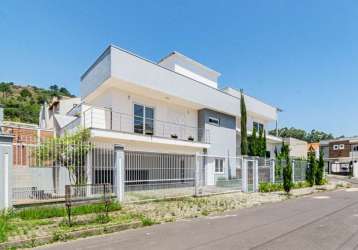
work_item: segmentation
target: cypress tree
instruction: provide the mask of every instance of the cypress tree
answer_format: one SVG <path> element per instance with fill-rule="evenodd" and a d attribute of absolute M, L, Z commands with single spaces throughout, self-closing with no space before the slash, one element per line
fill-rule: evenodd
<path fill-rule="evenodd" d="M 246 107 L 243 92 L 242 88 L 240 91 L 241 93 L 240 103 L 241 115 L 241 154 L 244 155 L 248 155 L 248 148 L 247 129 L 247 118 Z"/>
<path fill-rule="evenodd" d="M 315 184 L 318 185 L 322 185 L 323 183 L 324 164 L 323 156 L 323 152 L 321 151 L 319 156 L 319 160 L 318 162 L 316 171 L 315 176 Z"/>
<path fill-rule="evenodd" d="M 292 168 L 291 161 L 287 153 L 285 160 L 286 160 L 286 163 L 283 169 L 283 185 L 284 189 L 287 194 L 289 193 L 291 189 L 293 184 L 292 179 Z"/>
<path fill-rule="evenodd" d="M 310 184 L 308 185 L 313 186 L 315 184 L 315 180 L 316 168 L 316 160 L 314 154 L 310 153 L 309 156 L 309 165 L 306 170 L 306 181 Z"/>
<path fill-rule="evenodd" d="M 256 127 L 254 127 L 253 130 L 252 134 L 249 139 L 249 155 L 252 156 L 258 156 L 258 143 L 256 135 Z"/>
<path fill-rule="evenodd" d="M 263 146 L 263 157 L 267 156 L 266 155 L 267 147 L 266 135 L 266 131 L 264 131 Z"/>

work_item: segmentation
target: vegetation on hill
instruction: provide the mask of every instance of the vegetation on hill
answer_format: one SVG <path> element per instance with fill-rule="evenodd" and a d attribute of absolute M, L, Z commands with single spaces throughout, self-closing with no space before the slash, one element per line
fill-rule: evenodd
<path fill-rule="evenodd" d="M 324 132 L 317 130 L 313 130 L 309 132 L 306 132 L 305 130 L 293 128 L 294 127 L 289 128 L 285 127 L 278 130 L 278 136 L 283 137 L 290 137 L 305 141 L 309 143 L 314 142 L 318 142 L 322 140 L 325 140 L 334 139 L 333 135 L 329 133 Z M 269 131 L 269 134 L 274 135 L 276 135 L 276 130 L 273 130 Z"/>
<path fill-rule="evenodd" d="M 32 123 L 36 124 L 38 123 L 40 107 L 45 102 L 50 102 L 54 96 L 60 97 L 65 96 L 71 97 L 73 96 L 66 88 L 55 85 L 50 86 L 49 89 L 40 88 L 35 86 L 30 85 L 26 86 L 17 85 L 11 82 L 0 82 L 0 103 L 4 108 L 5 120 L 28 123 Z"/>

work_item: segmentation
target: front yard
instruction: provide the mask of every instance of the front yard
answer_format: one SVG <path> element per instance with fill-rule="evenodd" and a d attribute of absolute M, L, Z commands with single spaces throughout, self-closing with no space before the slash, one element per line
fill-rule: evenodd
<path fill-rule="evenodd" d="M 106 233 L 144 226 L 148 226 L 157 223 L 172 222 L 178 220 L 211 215 L 235 209 L 246 208 L 255 206 L 266 203 L 282 201 L 288 198 L 283 192 L 261 193 L 247 193 L 237 192 L 235 193 L 193 198 L 195 197 L 190 197 L 144 203 L 120 204 L 113 201 L 108 209 L 108 215 L 104 212 L 105 208 L 103 204 L 89 204 L 79 205 L 72 208 L 72 224 L 69 226 L 66 210 L 62 204 L 56 207 L 36 207 L 10 211 L 9 213 L 0 215 L 0 248 L 6 249 L 12 247 L 33 247 L 38 245 L 92 235 Z M 323 190 L 330 190 L 341 187 L 347 187 L 347 183 L 333 183 L 318 187 L 308 188 L 304 188 L 292 190 L 292 197 L 300 196 Z"/>

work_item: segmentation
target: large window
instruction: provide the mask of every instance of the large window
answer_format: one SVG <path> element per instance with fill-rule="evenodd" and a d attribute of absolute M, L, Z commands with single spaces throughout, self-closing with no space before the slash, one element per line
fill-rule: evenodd
<path fill-rule="evenodd" d="M 153 135 L 154 133 L 154 109 L 151 107 L 147 107 L 142 105 L 136 104 L 134 104 L 134 132 L 137 133 L 149 135 Z"/>
<path fill-rule="evenodd" d="M 224 166 L 223 168 L 224 164 L 224 160 L 222 159 L 215 159 L 215 173 L 224 173 Z"/>
<path fill-rule="evenodd" d="M 265 126 L 261 123 L 255 122 L 253 122 L 253 127 L 256 128 L 256 131 L 263 131 L 264 127 Z"/>

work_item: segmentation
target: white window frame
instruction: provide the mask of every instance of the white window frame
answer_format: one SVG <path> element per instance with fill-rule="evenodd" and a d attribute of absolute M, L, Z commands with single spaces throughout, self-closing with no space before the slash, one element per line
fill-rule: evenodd
<path fill-rule="evenodd" d="M 265 128 L 264 124 L 256 121 L 253 121 L 253 128 L 257 127 L 256 128 L 256 131 L 260 131 L 260 126 L 262 126 L 262 131 L 266 130 L 265 129 Z M 255 122 L 257 125 L 258 126 L 255 126 Z"/>
<path fill-rule="evenodd" d="M 146 105 L 142 103 L 138 102 L 133 102 L 132 105 L 133 122 L 133 132 L 140 135 L 141 134 L 146 135 L 145 130 L 146 113 L 145 113 L 146 108 L 150 108 L 153 109 L 153 137 L 155 134 L 155 116 L 156 110 L 154 106 Z M 137 105 L 144 107 L 143 108 L 143 129 L 142 133 L 138 133 L 134 132 L 135 131 L 134 126 L 134 120 L 136 116 L 134 112 L 135 111 L 134 106 Z"/>
<path fill-rule="evenodd" d="M 209 116 L 208 120 L 209 124 L 216 126 L 220 126 L 220 119 L 218 118 L 214 118 L 216 117 Z"/>
<path fill-rule="evenodd" d="M 339 150 L 344 150 L 345 146 L 344 144 L 340 144 L 339 146 Z"/>
<path fill-rule="evenodd" d="M 338 144 L 334 144 L 333 146 L 333 150 L 339 150 L 339 145 Z"/>
<path fill-rule="evenodd" d="M 220 158 L 216 158 L 214 164 L 214 173 L 217 174 L 224 174 L 224 159 Z M 218 170 L 222 170 L 221 171 L 217 171 L 217 164 L 218 162 L 222 163 L 218 166 Z"/>

